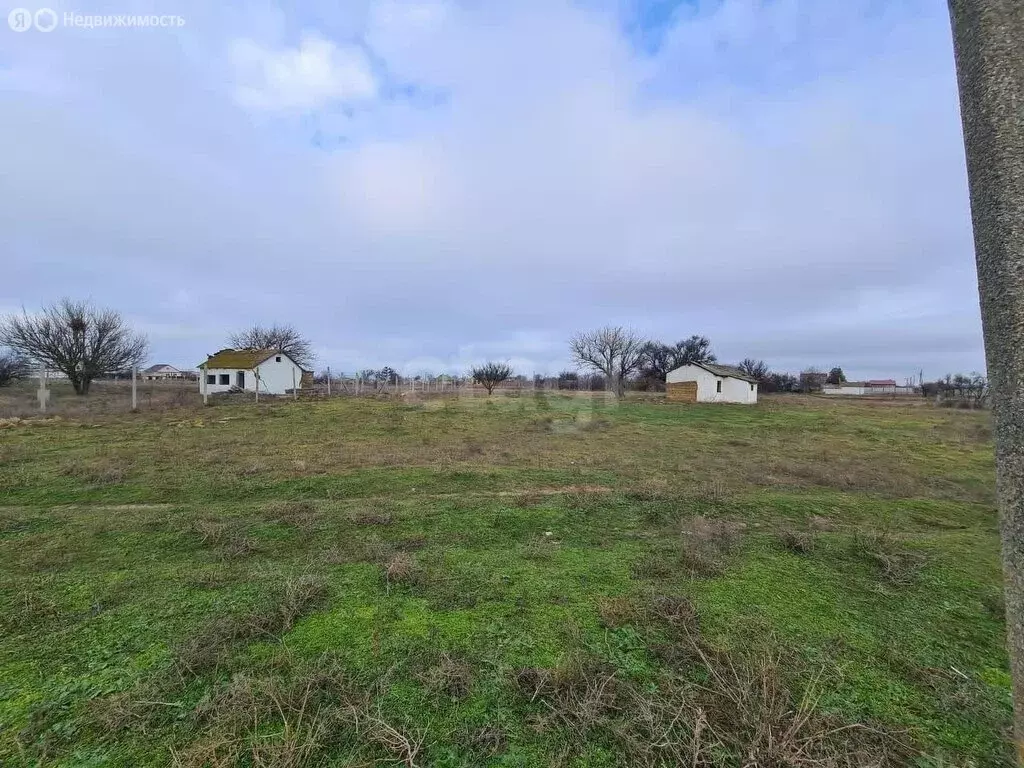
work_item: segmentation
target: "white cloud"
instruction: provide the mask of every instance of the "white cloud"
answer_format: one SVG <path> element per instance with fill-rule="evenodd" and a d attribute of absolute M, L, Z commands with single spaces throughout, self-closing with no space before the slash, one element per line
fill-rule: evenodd
<path fill-rule="evenodd" d="M 271 111 L 314 110 L 339 102 L 348 102 L 372 99 L 376 95 L 378 86 L 369 58 L 360 47 L 353 45 L 340 46 L 315 34 L 306 33 L 295 48 L 269 49 L 250 39 L 235 40 L 230 47 L 230 55 L 236 77 L 235 100 L 243 106 L 251 109 Z"/>

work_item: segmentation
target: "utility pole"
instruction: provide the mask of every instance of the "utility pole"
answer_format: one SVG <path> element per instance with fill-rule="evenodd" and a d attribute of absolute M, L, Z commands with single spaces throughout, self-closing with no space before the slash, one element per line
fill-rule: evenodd
<path fill-rule="evenodd" d="M 1013 684 L 1015 740 L 1019 764 L 1024 762 L 1024 510 L 1024 49 L 1024 4 L 1019 0 L 949 0 L 963 123 L 986 358 L 992 394 L 999 512 L 1006 599 L 1007 640 Z"/>
<path fill-rule="evenodd" d="M 131 387 L 132 411 L 133 412 L 137 411 L 137 381 L 138 375 L 137 366 L 133 365 L 131 369 L 131 376 L 132 380 Z"/>

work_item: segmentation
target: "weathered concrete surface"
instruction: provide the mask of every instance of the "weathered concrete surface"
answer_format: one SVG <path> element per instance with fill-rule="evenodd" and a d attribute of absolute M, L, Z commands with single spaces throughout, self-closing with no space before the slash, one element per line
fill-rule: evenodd
<path fill-rule="evenodd" d="M 1015 732 L 1019 761 L 1024 762 L 1024 0 L 949 0 L 960 92 L 987 363 L 992 390 L 997 464 L 997 488 L 1000 508 L 1005 578 L 1008 640 L 1014 684 Z"/>

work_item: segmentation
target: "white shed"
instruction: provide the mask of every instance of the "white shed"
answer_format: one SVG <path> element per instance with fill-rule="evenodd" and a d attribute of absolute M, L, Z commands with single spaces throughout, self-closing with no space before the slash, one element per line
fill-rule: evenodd
<path fill-rule="evenodd" d="M 281 396 L 294 389 L 301 389 L 304 383 L 308 385 L 312 375 L 296 363 L 283 351 L 271 349 L 249 350 L 224 349 L 211 356 L 203 363 L 198 366 L 200 370 L 200 392 L 213 394 L 237 389 Z"/>
<path fill-rule="evenodd" d="M 757 402 L 758 386 L 757 381 L 736 367 L 716 364 L 700 364 L 694 363 L 679 367 L 669 372 L 666 377 L 666 385 L 667 399 L 675 402 L 728 403 L 753 404 Z"/>

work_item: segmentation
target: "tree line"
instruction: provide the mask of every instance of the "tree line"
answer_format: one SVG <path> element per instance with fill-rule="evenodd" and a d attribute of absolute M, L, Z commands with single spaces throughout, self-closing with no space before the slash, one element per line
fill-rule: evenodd
<path fill-rule="evenodd" d="M 0 387 L 30 375 L 39 366 L 65 375 L 78 395 L 87 395 L 94 380 L 126 373 L 144 362 L 150 348 L 146 336 L 133 330 L 119 312 L 64 297 L 33 315 L 25 312 L 0 318 Z M 534 376 L 534 386 L 571 390 L 609 390 L 622 398 L 627 390 L 664 391 L 667 373 L 686 364 L 711 364 L 719 361 L 707 336 L 695 334 L 671 344 L 649 339 L 623 326 L 609 326 L 573 335 L 569 342 L 570 355 L 579 370 L 562 372 L 555 377 Z M 307 371 L 316 361 L 311 340 L 289 324 L 256 325 L 229 335 L 231 349 L 270 349 L 282 351 Z M 810 368 L 798 375 L 771 370 L 765 361 L 746 357 L 736 367 L 758 382 L 761 392 L 818 391 L 823 383 L 840 384 L 847 380 L 842 368 L 834 367 L 826 374 Z M 922 385 L 921 393 L 945 401 L 956 401 L 979 405 L 987 402 L 988 382 L 981 374 L 951 374 L 938 381 Z M 489 361 L 471 367 L 467 377 L 491 392 L 500 385 L 514 379 L 528 380 L 506 362 Z M 366 369 L 357 374 L 364 382 L 380 391 L 400 381 L 397 369 L 387 366 L 379 369 Z"/>

